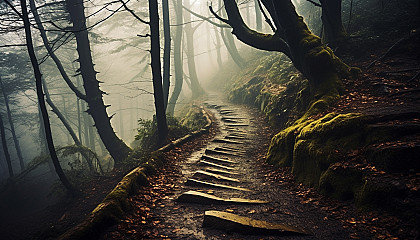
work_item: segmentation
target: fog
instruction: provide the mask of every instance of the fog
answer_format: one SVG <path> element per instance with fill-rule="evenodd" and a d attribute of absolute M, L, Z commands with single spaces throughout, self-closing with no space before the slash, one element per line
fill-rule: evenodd
<path fill-rule="evenodd" d="M 84 2 L 87 29 L 89 33 L 90 48 L 97 80 L 100 81 L 100 90 L 104 92 L 103 98 L 107 113 L 111 120 L 111 125 L 117 136 L 130 146 L 136 137 L 139 119 L 152 119 L 155 114 L 150 54 L 149 25 L 143 23 L 136 18 L 148 21 L 149 16 L 147 1 L 129 1 L 126 5 L 130 12 L 118 1 L 94 1 Z M 3 119 L 7 146 L 11 161 L 11 167 L 17 180 L 24 186 L 19 189 L 21 193 L 30 189 L 32 193 L 37 193 L 38 200 L 25 198 L 23 202 L 15 205 L 20 208 L 23 203 L 31 210 L 43 208 L 55 199 L 47 197 L 52 191 L 50 186 L 56 183 L 57 177 L 51 162 L 36 165 L 34 159 L 48 155 L 36 94 L 34 74 L 27 52 L 22 23 L 17 15 L 2 1 L 0 7 L 0 18 L 2 22 L 0 33 L 0 51 L 1 57 L 0 78 L 4 85 L 2 89 L 7 95 L 0 97 L 1 106 L 0 113 Z M 226 62 L 235 60 L 234 51 L 239 51 L 237 58 L 241 58 L 240 54 L 250 48 L 232 36 L 231 29 L 214 26 L 214 23 L 220 23 L 209 10 L 209 5 L 222 17 L 226 16 L 220 2 L 197 1 L 183 2 L 191 6 L 188 11 L 184 10 L 182 23 L 178 24 L 176 20 L 175 1 L 169 1 L 169 9 L 171 38 L 170 85 L 169 96 L 171 96 L 175 85 L 174 42 L 177 27 L 183 29 L 181 48 L 184 85 L 175 106 L 177 110 L 189 104 L 192 94 L 192 82 L 187 55 L 193 51 L 197 76 L 200 85 L 210 89 L 213 85 L 212 78 Z M 63 79 L 62 75 L 44 45 L 35 18 L 30 14 L 32 37 L 38 62 L 45 82 L 44 91 L 48 96 L 81 143 L 104 159 L 110 156 L 100 137 L 92 117 L 86 112 L 89 108 L 85 101 L 77 97 Z M 39 15 L 54 53 L 59 60 L 73 85 L 84 94 L 84 81 L 81 76 L 75 34 L 71 29 L 70 17 L 64 5 L 53 1 L 41 2 L 36 1 Z M 55 112 L 48 105 L 48 111 L 55 148 L 62 149 L 75 143 L 73 137 Z M 239 8 L 247 25 L 253 29 L 257 28 L 255 1 L 238 1 Z M 8 187 L 9 173 L 3 146 L 0 150 L 0 179 L 2 187 Z M 60 156 L 61 166 L 66 170 L 74 169 L 74 163 L 86 168 L 80 161 L 81 156 L 77 154 L 69 157 Z M 14 123 L 16 136 L 20 145 L 24 167 L 20 163 L 13 137 L 10 121 Z M 159 1 L 161 61 L 163 60 L 163 36 L 162 7 Z M 186 26 L 192 26 L 192 49 L 188 49 Z M 270 27 L 262 19 L 261 32 L 272 33 Z M 9 102 L 12 119 L 7 118 L 6 102 Z M 233 64 L 232 71 L 241 69 Z M 230 54 L 225 44 L 229 43 Z M 185 21 L 187 15 L 191 20 Z M 301 3 L 296 0 L 295 4 Z"/>

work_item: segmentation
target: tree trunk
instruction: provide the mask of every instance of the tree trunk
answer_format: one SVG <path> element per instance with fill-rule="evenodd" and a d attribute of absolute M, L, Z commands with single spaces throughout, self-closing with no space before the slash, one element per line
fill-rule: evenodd
<path fill-rule="evenodd" d="M 217 30 L 216 26 L 213 26 L 214 28 L 215 37 L 216 41 L 216 51 L 217 57 L 216 55 L 217 62 L 219 66 L 219 70 L 221 70 L 223 68 L 223 64 L 221 54 L 221 47 L 219 32 Z"/>
<path fill-rule="evenodd" d="M 169 102 L 167 111 L 170 116 L 173 116 L 175 108 L 176 103 L 182 89 L 183 81 L 183 61 L 181 47 L 182 49 L 182 36 L 183 30 L 182 23 L 183 15 L 182 4 L 182 0 L 177 0 L 175 4 L 176 18 L 176 27 L 174 41 L 174 56 L 175 80 L 174 88 Z"/>
<path fill-rule="evenodd" d="M 259 6 L 258 0 L 254 0 L 255 13 L 256 23 L 256 29 L 257 31 L 261 31 L 262 29 L 262 15 L 261 10 Z"/>
<path fill-rule="evenodd" d="M 224 29 L 222 29 L 221 32 L 222 39 L 227 49 L 229 54 L 232 58 L 232 59 L 239 68 L 243 68 L 245 66 L 243 58 L 241 57 L 238 51 L 234 42 L 234 40 L 231 33 Z"/>
<path fill-rule="evenodd" d="M 36 88 L 37 96 L 44 123 L 46 138 L 48 146 L 49 151 L 57 174 L 63 184 L 71 193 L 75 194 L 77 192 L 70 183 L 64 173 L 62 169 L 57 155 L 54 146 L 48 114 L 44 100 L 44 97 L 42 87 L 42 77 L 35 54 L 31 34 L 30 23 L 27 10 L 26 0 L 21 0 L 20 3 L 21 5 L 22 17 L 24 24 L 25 36 L 28 53 L 30 57 L 31 63 L 33 68 L 36 81 Z"/>
<path fill-rule="evenodd" d="M 63 117 L 63 119 L 68 119 L 66 103 L 66 99 L 65 99 L 64 95 L 61 95 L 63 104 L 63 115 L 58 109 L 57 107 L 57 109 Z M 67 138 L 67 144 L 70 145 L 71 145 L 71 138 L 74 138 L 68 134 L 66 134 Z M 46 92 L 45 85 L 46 87 L 45 82 L 45 81 L 43 78 L 43 84 L 44 92 Z M 67 132 L 68 130 L 66 126 Z M 72 129 L 73 135 L 74 133 Z M 48 102 L 47 103 L 51 106 Z"/>
<path fill-rule="evenodd" d="M 8 118 L 11 132 L 18 158 L 21 171 L 23 171 L 25 167 L 22 155 L 22 153 L 19 141 L 17 137 L 11 112 L 9 104 L 8 97 L 3 85 L 1 78 L 0 79 L 0 87 L 1 87 L 5 103 L 7 116 Z"/>
<path fill-rule="evenodd" d="M 346 75 L 350 75 L 350 68 L 337 57 L 330 48 L 326 46 L 322 43 L 320 38 L 312 34 L 304 22 L 302 17 L 297 14 L 293 5 L 290 1 L 276 1 L 273 5 L 276 12 L 279 23 L 282 27 L 284 33 L 284 37 L 289 46 L 292 60 L 296 68 L 304 74 L 308 78 L 313 102 L 307 114 L 312 114 L 317 111 L 321 111 L 337 100 L 342 89 L 342 85 L 341 78 Z"/>
<path fill-rule="evenodd" d="M 88 37 L 88 33 L 86 27 L 86 18 L 84 12 L 83 0 L 66 0 L 67 8 L 69 12 L 77 44 L 77 51 L 79 56 L 78 60 L 80 64 L 80 70 L 82 77 L 86 94 L 86 98 L 89 108 L 87 111 L 92 117 L 99 134 L 104 144 L 117 165 L 123 161 L 128 155 L 131 150 L 122 140 L 117 137 L 111 125 L 109 116 L 106 111 L 106 107 L 104 104 L 102 96 L 103 92 L 99 89 L 99 82 L 96 78 L 97 73 L 94 69 L 91 53 L 90 45 Z"/>
<path fill-rule="evenodd" d="M 170 78 L 170 59 L 171 45 L 170 26 L 169 9 L 169 5 L 168 0 L 162 0 L 163 23 L 164 39 L 163 65 L 163 85 L 164 107 L 165 111 L 167 108 L 168 100 L 169 96 Z"/>
<path fill-rule="evenodd" d="M 232 34 L 226 29 L 222 28 L 221 31 L 221 36 L 225 46 L 228 52 L 229 56 L 231 56 L 232 59 L 239 68 L 243 68 L 245 66 L 245 62 L 241 56 L 240 55 L 236 47 Z M 226 14 L 226 11 L 223 11 L 222 9 L 221 13 L 223 18 Z M 222 6 L 222 4 L 221 0 L 219 0 L 219 6 Z"/>
<path fill-rule="evenodd" d="M 342 20 L 341 11 L 342 0 L 320 0 L 322 7 L 322 14 L 321 18 L 323 23 L 325 34 L 326 42 L 330 44 L 331 46 L 335 47 L 340 44 L 340 42 L 346 38 L 347 34 L 343 26 Z"/>
<path fill-rule="evenodd" d="M 159 26 L 159 22 L 158 7 L 157 0 L 149 0 L 150 31 L 151 47 L 151 63 L 153 82 L 154 97 L 155 103 L 156 116 L 158 132 L 158 144 L 161 145 L 165 142 L 168 133 L 168 129 L 164 105 L 164 99 L 162 85 L 161 65 L 160 58 L 160 49 Z"/>
<path fill-rule="evenodd" d="M 333 53 L 331 49 L 323 44 L 320 38 L 312 34 L 304 22 L 302 17 L 297 14 L 291 1 L 284 0 L 274 1 L 263 0 L 263 3 L 272 17 L 276 26 L 277 30 L 274 35 L 259 33 L 248 28 L 240 15 L 238 7 L 234 0 L 224 0 L 229 19 L 225 21 L 233 27 L 233 33 L 242 41 L 247 44 L 262 50 L 277 51 L 285 53 L 292 61 L 295 67 L 304 74 L 308 80 L 311 93 L 311 104 L 306 114 L 310 115 L 324 110 L 339 98 L 339 94 L 342 89 L 342 85 L 341 78 L 359 72 L 355 69 L 350 68 L 345 64 Z"/>
<path fill-rule="evenodd" d="M 48 89 L 44 79 L 42 79 L 42 83 L 43 87 L 45 93 L 46 101 L 51 108 L 52 110 L 63 124 L 71 137 L 76 145 L 78 146 L 82 146 L 82 145 L 79 139 L 66 119 L 66 118 L 60 111 L 52 101 L 50 97 Z M 94 171 L 93 165 L 91 160 L 86 154 L 82 153 L 83 158 L 85 159 L 88 165 L 90 172 L 93 173 Z"/>
<path fill-rule="evenodd" d="M 39 129 L 40 147 L 40 155 L 48 154 L 48 147 L 46 141 L 46 137 L 44 123 L 40 107 L 38 102 L 38 109 L 39 125 Z M 54 165 L 50 157 L 48 161 L 48 166 L 52 175 L 55 177 L 57 177 L 55 170 Z"/>
<path fill-rule="evenodd" d="M 13 169 L 12 167 L 10 155 L 8 149 L 7 143 L 6 141 L 5 130 L 1 114 L 0 115 L 0 131 L 1 139 L 3 150 L 9 173 L 9 177 L 11 178 L 14 177 Z"/>
<path fill-rule="evenodd" d="M 195 58 L 194 43 L 193 39 L 194 31 L 191 24 L 191 15 L 192 14 L 188 13 L 184 15 L 184 20 L 187 24 L 185 26 L 186 48 L 187 47 L 186 51 L 187 55 L 187 61 L 191 86 L 192 94 L 192 98 L 194 99 L 202 95 L 204 92 L 198 80 L 198 78 L 196 70 Z M 184 3 L 185 8 L 190 9 L 191 9 L 190 0 L 185 0 Z"/>

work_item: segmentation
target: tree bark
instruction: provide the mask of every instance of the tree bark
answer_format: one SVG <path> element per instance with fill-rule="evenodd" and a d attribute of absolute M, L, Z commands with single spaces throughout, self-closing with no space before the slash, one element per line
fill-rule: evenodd
<path fill-rule="evenodd" d="M 52 101 L 46 84 L 44 79 L 42 79 L 42 83 L 43 87 L 45 93 L 46 101 L 51 108 L 52 110 L 63 124 L 70 135 L 74 142 L 77 146 L 82 146 L 82 144 L 70 125 L 66 119 L 66 118 L 56 106 Z M 92 162 L 88 156 L 83 153 L 82 154 L 83 158 L 85 159 L 88 165 L 90 172 L 93 174 L 94 170 Z"/>
<path fill-rule="evenodd" d="M 223 67 L 223 64 L 221 54 L 221 47 L 219 32 L 218 32 L 216 27 L 214 25 L 214 30 L 216 42 L 216 52 L 217 56 L 216 57 L 219 68 L 220 71 Z"/>
<path fill-rule="evenodd" d="M 14 177 L 13 169 L 12 167 L 11 160 L 7 144 L 6 140 L 5 131 L 5 130 L 1 114 L 0 115 L 0 132 L 2 144 L 3 150 L 9 173 L 9 177 L 12 178 Z"/>
<path fill-rule="evenodd" d="M 254 0 L 255 13 L 256 21 L 256 29 L 257 31 L 261 31 L 262 29 L 262 15 L 261 10 L 258 3 L 259 0 Z"/>
<path fill-rule="evenodd" d="M 232 58 L 232 59 L 239 68 L 243 68 L 245 65 L 243 58 L 240 55 L 237 49 L 233 39 L 232 34 L 227 31 L 225 33 L 225 29 L 221 29 L 221 36 L 224 43 L 229 54 Z"/>
<path fill-rule="evenodd" d="M 80 64 L 80 70 L 83 81 L 86 94 L 86 98 L 89 108 L 87 111 L 92 117 L 99 134 L 105 146 L 114 160 L 116 165 L 122 162 L 128 155 L 131 150 L 122 140 L 117 137 L 111 125 L 109 116 L 106 111 L 102 96 L 103 92 L 99 89 L 99 82 L 96 78 L 97 73 L 94 69 L 87 29 L 86 28 L 86 18 L 84 12 L 83 0 L 66 0 L 67 8 L 69 12 L 71 21 L 73 24 L 73 30 L 76 38 L 77 46 L 77 51 L 79 56 L 78 60 Z"/>
<path fill-rule="evenodd" d="M 162 0 L 163 23 L 164 39 L 163 65 L 163 87 L 164 105 L 165 111 L 167 108 L 168 100 L 169 96 L 170 78 L 170 59 L 171 45 L 170 26 L 169 9 L 169 5 L 168 0 Z"/>
<path fill-rule="evenodd" d="M 198 75 L 197 77 L 195 58 L 194 43 L 193 38 L 194 40 L 194 31 L 191 24 L 191 14 L 189 13 L 184 15 L 184 20 L 187 24 L 185 26 L 186 47 L 187 59 L 190 81 L 191 82 L 192 98 L 194 99 L 202 95 L 204 92 L 198 80 Z M 184 1 L 184 6 L 190 10 L 191 6 L 189 0 Z"/>
<path fill-rule="evenodd" d="M 157 0 L 149 0 L 150 31 L 151 47 L 151 64 L 153 81 L 154 97 L 155 103 L 156 117 L 158 132 L 158 144 L 161 145 L 165 142 L 168 133 L 168 129 L 164 105 L 164 100 L 162 84 L 161 66 L 160 57 L 160 49 L 159 26 L 159 22 L 158 7 Z"/>
<path fill-rule="evenodd" d="M 335 47 L 340 44 L 340 42 L 346 38 L 347 34 L 344 28 L 342 21 L 341 10 L 342 0 L 320 0 L 322 7 L 322 14 L 321 18 L 324 26 L 326 42 Z"/>
<path fill-rule="evenodd" d="M 277 29 L 275 35 L 265 35 L 249 29 L 244 23 L 241 17 L 237 6 L 235 0 L 224 0 L 229 19 L 224 21 L 233 27 L 233 32 L 240 40 L 249 45 L 262 49 L 283 52 L 291 59 L 295 67 L 304 74 L 308 80 L 311 93 L 311 104 L 306 114 L 312 114 L 323 110 L 338 99 L 342 86 L 341 78 L 357 72 L 345 64 L 333 53 L 331 49 L 323 44 L 320 38 L 312 34 L 304 22 L 302 17 L 297 14 L 294 6 L 290 0 L 281 0 L 275 1 L 263 0 L 263 3 L 273 19 Z M 275 46 L 274 42 L 277 42 L 277 49 Z"/>
<path fill-rule="evenodd" d="M 44 100 L 44 97 L 42 87 L 42 77 L 37 60 L 33 46 L 29 19 L 27 9 L 26 0 L 21 0 L 20 2 L 22 14 L 22 19 L 24 23 L 25 36 L 27 47 L 28 52 L 34 72 L 35 77 L 36 81 L 36 88 L 37 96 L 44 123 L 46 138 L 50 154 L 56 171 L 59 178 L 63 184 L 70 192 L 74 194 L 77 192 L 70 183 L 67 178 L 62 169 L 54 146 L 48 114 Z"/>
<path fill-rule="evenodd" d="M 178 100 L 180 93 L 182 89 L 183 81 L 183 65 L 182 50 L 181 52 L 182 46 L 182 40 L 183 26 L 182 28 L 183 19 L 182 0 L 178 0 L 175 2 L 176 20 L 176 27 L 174 41 L 174 54 L 173 59 L 174 57 L 175 82 L 173 91 L 171 97 L 169 101 L 167 112 L 170 116 L 173 116 L 177 100 Z"/>
<path fill-rule="evenodd" d="M 24 164 L 22 153 L 19 141 L 17 137 L 14 125 L 14 121 L 13 120 L 12 115 L 9 104 L 8 96 L 4 88 L 2 81 L 0 77 L 0 87 L 1 87 L 5 103 L 7 116 L 8 118 L 11 132 L 18 158 L 21 171 L 23 171 L 25 167 Z"/>

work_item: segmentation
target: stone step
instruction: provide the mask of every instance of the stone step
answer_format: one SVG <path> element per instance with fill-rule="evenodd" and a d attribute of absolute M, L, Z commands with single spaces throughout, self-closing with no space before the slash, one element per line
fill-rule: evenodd
<path fill-rule="evenodd" d="M 232 145 L 228 146 L 224 145 L 220 147 L 233 150 L 240 150 L 244 149 L 244 147 L 239 145 Z"/>
<path fill-rule="evenodd" d="M 244 121 L 229 119 L 231 118 L 227 118 L 223 119 L 222 117 L 222 121 L 228 123 L 238 123 L 238 124 L 243 122 Z"/>
<path fill-rule="evenodd" d="M 232 153 L 221 151 L 209 149 L 206 149 L 205 152 L 205 154 L 209 154 L 222 155 L 231 156 L 235 156 L 239 157 L 240 155 L 233 153 Z"/>
<path fill-rule="evenodd" d="M 201 159 L 204 159 L 210 161 L 214 161 L 222 163 L 235 164 L 237 164 L 237 162 L 232 160 L 219 158 L 209 156 L 205 155 L 203 155 L 202 154 Z"/>
<path fill-rule="evenodd" d="M 207 205 L 214 204 L 265 204 L 269 201 L 255 200 L 239 198 L 231 198 L 227 199 L 204 193 L 191 190 L 189 191 L 184 193 L 180 195 L 177 199 L 177 201 L 181 202 L 192 203 L 203 204 Z"/>
<path fill-rule="evenodd" d="M 229 115 L 234 113 L 234 111 L 228 110 L 221 110 L 218 112 L 222 115 Z"/>
<path fill-rule="evenodd" d="M 262 235 L 292 235 L 296 234 L 301 235 L 311 235 L 308 231 L 295 227 L 283 224 L 277 224 L 259 220 L 254 219 L 247 217 L 241 216 L 231 213 L 220 211 L 205 211 L 204 219 L 203 223 L 203 227 L 216 229 L 223 230 L 229 232 L 237 232 L 241 234 Z"/>
<path fill-rule="evenodd" d="M 220 169 L 212 168 L 208 167 L 208 168 L 203 169 L 208 172 L 219 174 L 235 175 L 239 175 L 239 173 L 230 171 L 228 171 Z"/>
<path fill-rule="evenodd" d="M 219 151 L 223 151 L 228 152 L 230 151 L 238 153 L 244 153 L 246 152 L 240 149 L 235 149 L 224 147 L 215 147 L 214 150 Z"/>
<path fill-rule="evenodd" d="M 226 139 L 213 139 L 212 142 L 219 143 L 235 144 L 244 144 L 244 142 L 234 141 Z"/>
<path fill-rule="evenodd" d="M 226 136 L 225 135 L 225 139 L 240 140 L 244 140 L 248 138 L 241 136 L 236 136 L 231 134 Z"/>
<path fill-rule="evenodd" d="M 225 124 L 225 126 L 230 127 L 242 127 L 249 126 L 249 124 L 243 124 L 237 123 L 239 124 Z"/>
<path fill-rule="evenodd" d="M 235 168 L 231 167 L 230 167 L 214 163 L 203 160 L 201 160 L 200 159 L 199 164 L 204 165 L 215 167 L 227 170 L 232 170 Z"/>
<path fill-rule="evenodd" d="M 234 110 L 232 109 L 223 108 L 219 108 L 219 112 L 234 112 Z"/>
<path fill-rule="evenodd" d="M 222 121 L 227 120 L 243 120 L 248 118 L 240 117 L 222 117 L 221 119 Z"/>
<path fill-rule="evenodd" d="M 236 183 L 242 182 L 238 179 L 232 178 L 224 176 L 217 174 L 204 171 L 200 170 L 197 170 L 193 175 L 193 177 L 196 177 L 202 179 L 214 179 L 223 181 L 234 182 L 238 182 Z"/>
<path fill-rule="evenodd" d="M 185 184 L 185 185 L 192 186 L 202 187 L 215 188 L 231 189 L 234 190 L 243 191 L 252 192 L 252 190 L 244 188 L 231 186 L 227 185 L 212 183 L 194 179 L 190 178 L 189 178 Z"/>

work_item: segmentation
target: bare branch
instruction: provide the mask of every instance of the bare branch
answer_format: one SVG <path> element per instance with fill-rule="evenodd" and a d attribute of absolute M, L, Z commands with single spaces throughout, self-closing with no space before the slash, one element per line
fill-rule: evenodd
<path fill-rule="evenodd" d="M 188 12 L 197 17 L 210 23 L 211 24 L 221 28 L 231 28 L 231 26 L 227 24 L 220 24 L 215 22 L 209 19 L 212 17 L 206 17 L 192 11 L 184 6 L 182 6 L 184 10 L 185 9 Z"/>
<path fill-rule="evenodd" d="M 280 36 L 278 30 L 274 35 L 260 33 L 256 31 L 249 28 L 245 23 L 242 18 L 235 0 L 224 0 L 226 12 L 227 12 L 229 20 L 224 19 L 225 23 L 229 24 L 233 29 L 232 34 L 234 34 L 238 39 L 246 44 L 261 50 L 274 51 L 282 52 L 290 57 L 291 55 L 290 50 L 288 45 Z M 215 14 L 211 7 L 210 5 L 210 11 Z"/>
<path fill-rule="evenodd" d="M 276 29 L 271 21 L 268 17 L 266 13 L 263 8 L 260 0 L 257 0 L 258 5 L 265 19 L 265 20 L 272 30 L 274 32 L 276 32 Z"/>
<path fill-rule="evenodd" d="M 8 1 L 10 0 L 5 0 L 6 4 L 11 8 L 12 8 L 13 11 L 22 19 L 23 19 L 23 17 L 21 13 L 13 6 L 11 2 Z"/>
<path fill-rule="evenodd" d="M 124 9 L 127 11 L 134 17 L 141 22 L 145 24 L 149 24 L 149 22 L 142 19 L 137 15 L 135 14 L 133 10 L 129 9 L 126 4 L 123 0 L 119 0 L 123 5 Z M 127 2 L 128 4 L 129 0 Z"/>
<path fill-rule="evenodd" d="M 307 1 L 318 7 L 322 7 L 322 5 L 318 3 L 313 1 L 314 0 L 305 0 Z"/>
<path fill-rule="evenodd" d="M 8 44 L 6 45 L 0 45 L 0 48 L 15 47 L 22 47 L 27 45 L 25 44 Z"/>
<path fill-rule="evenodd" d="M 218 15 L 213 9 L 211 5 L 209 7 L 210 12 L 219 20 L 229 25 L 230 25 L 229 20 L 223 18 Z"/>

